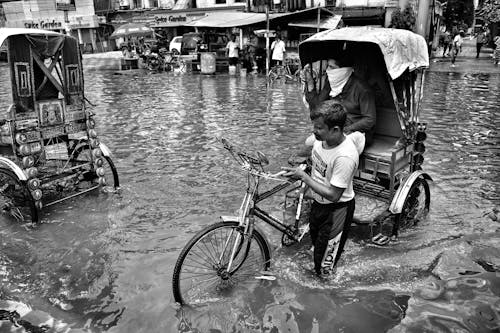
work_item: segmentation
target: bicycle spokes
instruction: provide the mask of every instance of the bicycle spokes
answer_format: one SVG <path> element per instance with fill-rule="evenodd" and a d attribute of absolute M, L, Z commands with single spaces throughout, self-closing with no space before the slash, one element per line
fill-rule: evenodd
<path fill-rule="evenodd" d="M 185 257 L 180 272 L 179 285 L 184 301 L 191 303 L 227 296 L 236 289 L 246 288 L 256 283 L 255 277 L 259 271 L 265 269 L 266 260 L 263 254 L 262 244 L 254 239 L 244 235 L 237 226 L 222 226 L 208 232 L 195 242 Z"/>

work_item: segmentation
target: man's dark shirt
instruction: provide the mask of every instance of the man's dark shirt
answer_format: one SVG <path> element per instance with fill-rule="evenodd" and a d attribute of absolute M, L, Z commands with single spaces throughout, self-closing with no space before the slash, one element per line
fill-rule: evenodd
<path fill-rule="evenodd" d="M 350 132 L 359 131 L 365 133 L 367 141 L 371 141 L 376 121 L 376 115 L 375 96 L 373 90 L 366 84 L 353 74 L 348 80 L 340 94 L 332 99 L 338 100 L 347 110 L 347 121 L 343 131 Z M 311 92 L 306 92 L 306 100 L 309 104 L 312 113 L 317 108 L 322 101 L 330 98 L 329 94 L 331 89 L 328 80 L 325 80 L 325 86 L 318 94 L 314 90 Z"/>

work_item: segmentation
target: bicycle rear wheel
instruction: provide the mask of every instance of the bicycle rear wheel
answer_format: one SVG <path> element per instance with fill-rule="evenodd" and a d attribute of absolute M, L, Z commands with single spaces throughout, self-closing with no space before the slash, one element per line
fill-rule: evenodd
<path fill-rule="evenodd" d="M 270 264 L 270 251 L 267 243 L 261 233 L 255 228 L 251 238 L 244 235 L 237 222 L 220 222 L 209 226 L 197 233 L 188 243 L 181 252 L 174 269 L 172 285 L 175 301 L 183 305 L 223 298 L 231 296 L 235 291 L 250 290 L 260 282 L 254 277 L 258 275 L 260 271 L 268 269 Z M 227 271 L 230 256 L 235 244 L 237 250 L 230 271 Z"/>
<path fill-rule="evenodd" d="M 271 68 L 268 74 L 267 78 L 269 83 L 273 83 L 276 80 L 280 78 L 280 73 L 278 68 L 276 67 L 272 67 L 274 68 Z"/>

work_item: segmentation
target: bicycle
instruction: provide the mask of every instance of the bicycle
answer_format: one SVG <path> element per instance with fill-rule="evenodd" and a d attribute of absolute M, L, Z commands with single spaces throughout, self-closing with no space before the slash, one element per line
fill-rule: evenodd
<path fill-rule="evenodd" d="M 221 137 L 220 141 L 247 174 L 247 188 L 240 207 L 238 217 L 222 216 L 222 221 L 208 226 L 197 233 L 186 245 L 181 252 L 175 266 L 172 280 L 174 300 L 182 305 L 189 304 L 211 299 L 212 295 L 228 296 L 237 289 L 247 287 L 251 288 L 262 280 L 269 280 L 275 278 L 264 273 L 270 266 L 271 255 L 269 245 L 263 234 L 255 225 L 256 217 L 283 233 L 281 241 L 283 246 L 289 246 L 300 241 L 308 231 L 308 224 L 300 225 L 301 216 L 304 199 L 303 193 L 305 186 L 302 182 L 283 177 L 285 170 L 273 174 L 265 171 L 264 166 L 270 164 L 267 158 L 263 153 L 251 154 L 236 146 L 227 139 Z M 289 225 L 267 212 L 257 204 L 279 192 L 288 188 L 287 194 L 292 191 L 300 191 L 297 199 L 295 219 L 294 223 Z M 259 185 L 262 179 L 276 181 L 280 183 L 269 190 L 259 194 Z M 301 164 L 305 169 L 307 164 Z"/>
<path fill-rule="evenodd" d="M 167 69 L 174 72 L 181 73 L 186 71 L 186 64 L 184 60 L 181 57 L 180 53 L 175 50 L 172 52 L 166 52 L 164 58 L 165 56 L 165 64 Z"/>
<path fill-rule="evenodd" d="M 297 64 L 291 59 L 286 59 L 283 65 L 276 65 L 271 68 L 267 76 L 268 82 L 272 83 L 277 80 L 284 78 L 286 82 L 292 81 L 293 82 L 300 82 L 300 64 Z M 298 67 L 293 73 L 290 66 L 298 66 Z"/>

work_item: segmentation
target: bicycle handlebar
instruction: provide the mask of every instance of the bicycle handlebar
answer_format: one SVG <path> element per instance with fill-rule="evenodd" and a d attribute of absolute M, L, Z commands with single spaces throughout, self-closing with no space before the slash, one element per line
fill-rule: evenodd
<path fill-rule="evenodd" d="M 265 171 L 263 166 L 270 164 L 267 158 L 262 152 L 257 152 L 257 156 L 242 149 L 243 148 L 238 147 L 227 139 L 223 137 L 219 137 L 221 138 L 217 138 L 222 144 L 225 149 L 229 151 L 238 164 L 246 171 L 256 176 L 268 179 L 273 179 L 278 181 L 287 182 L 292 182 L 291 178 L 285 178 L 281 177 L 288 171 L 283 170 L 273 174 Z"/>

